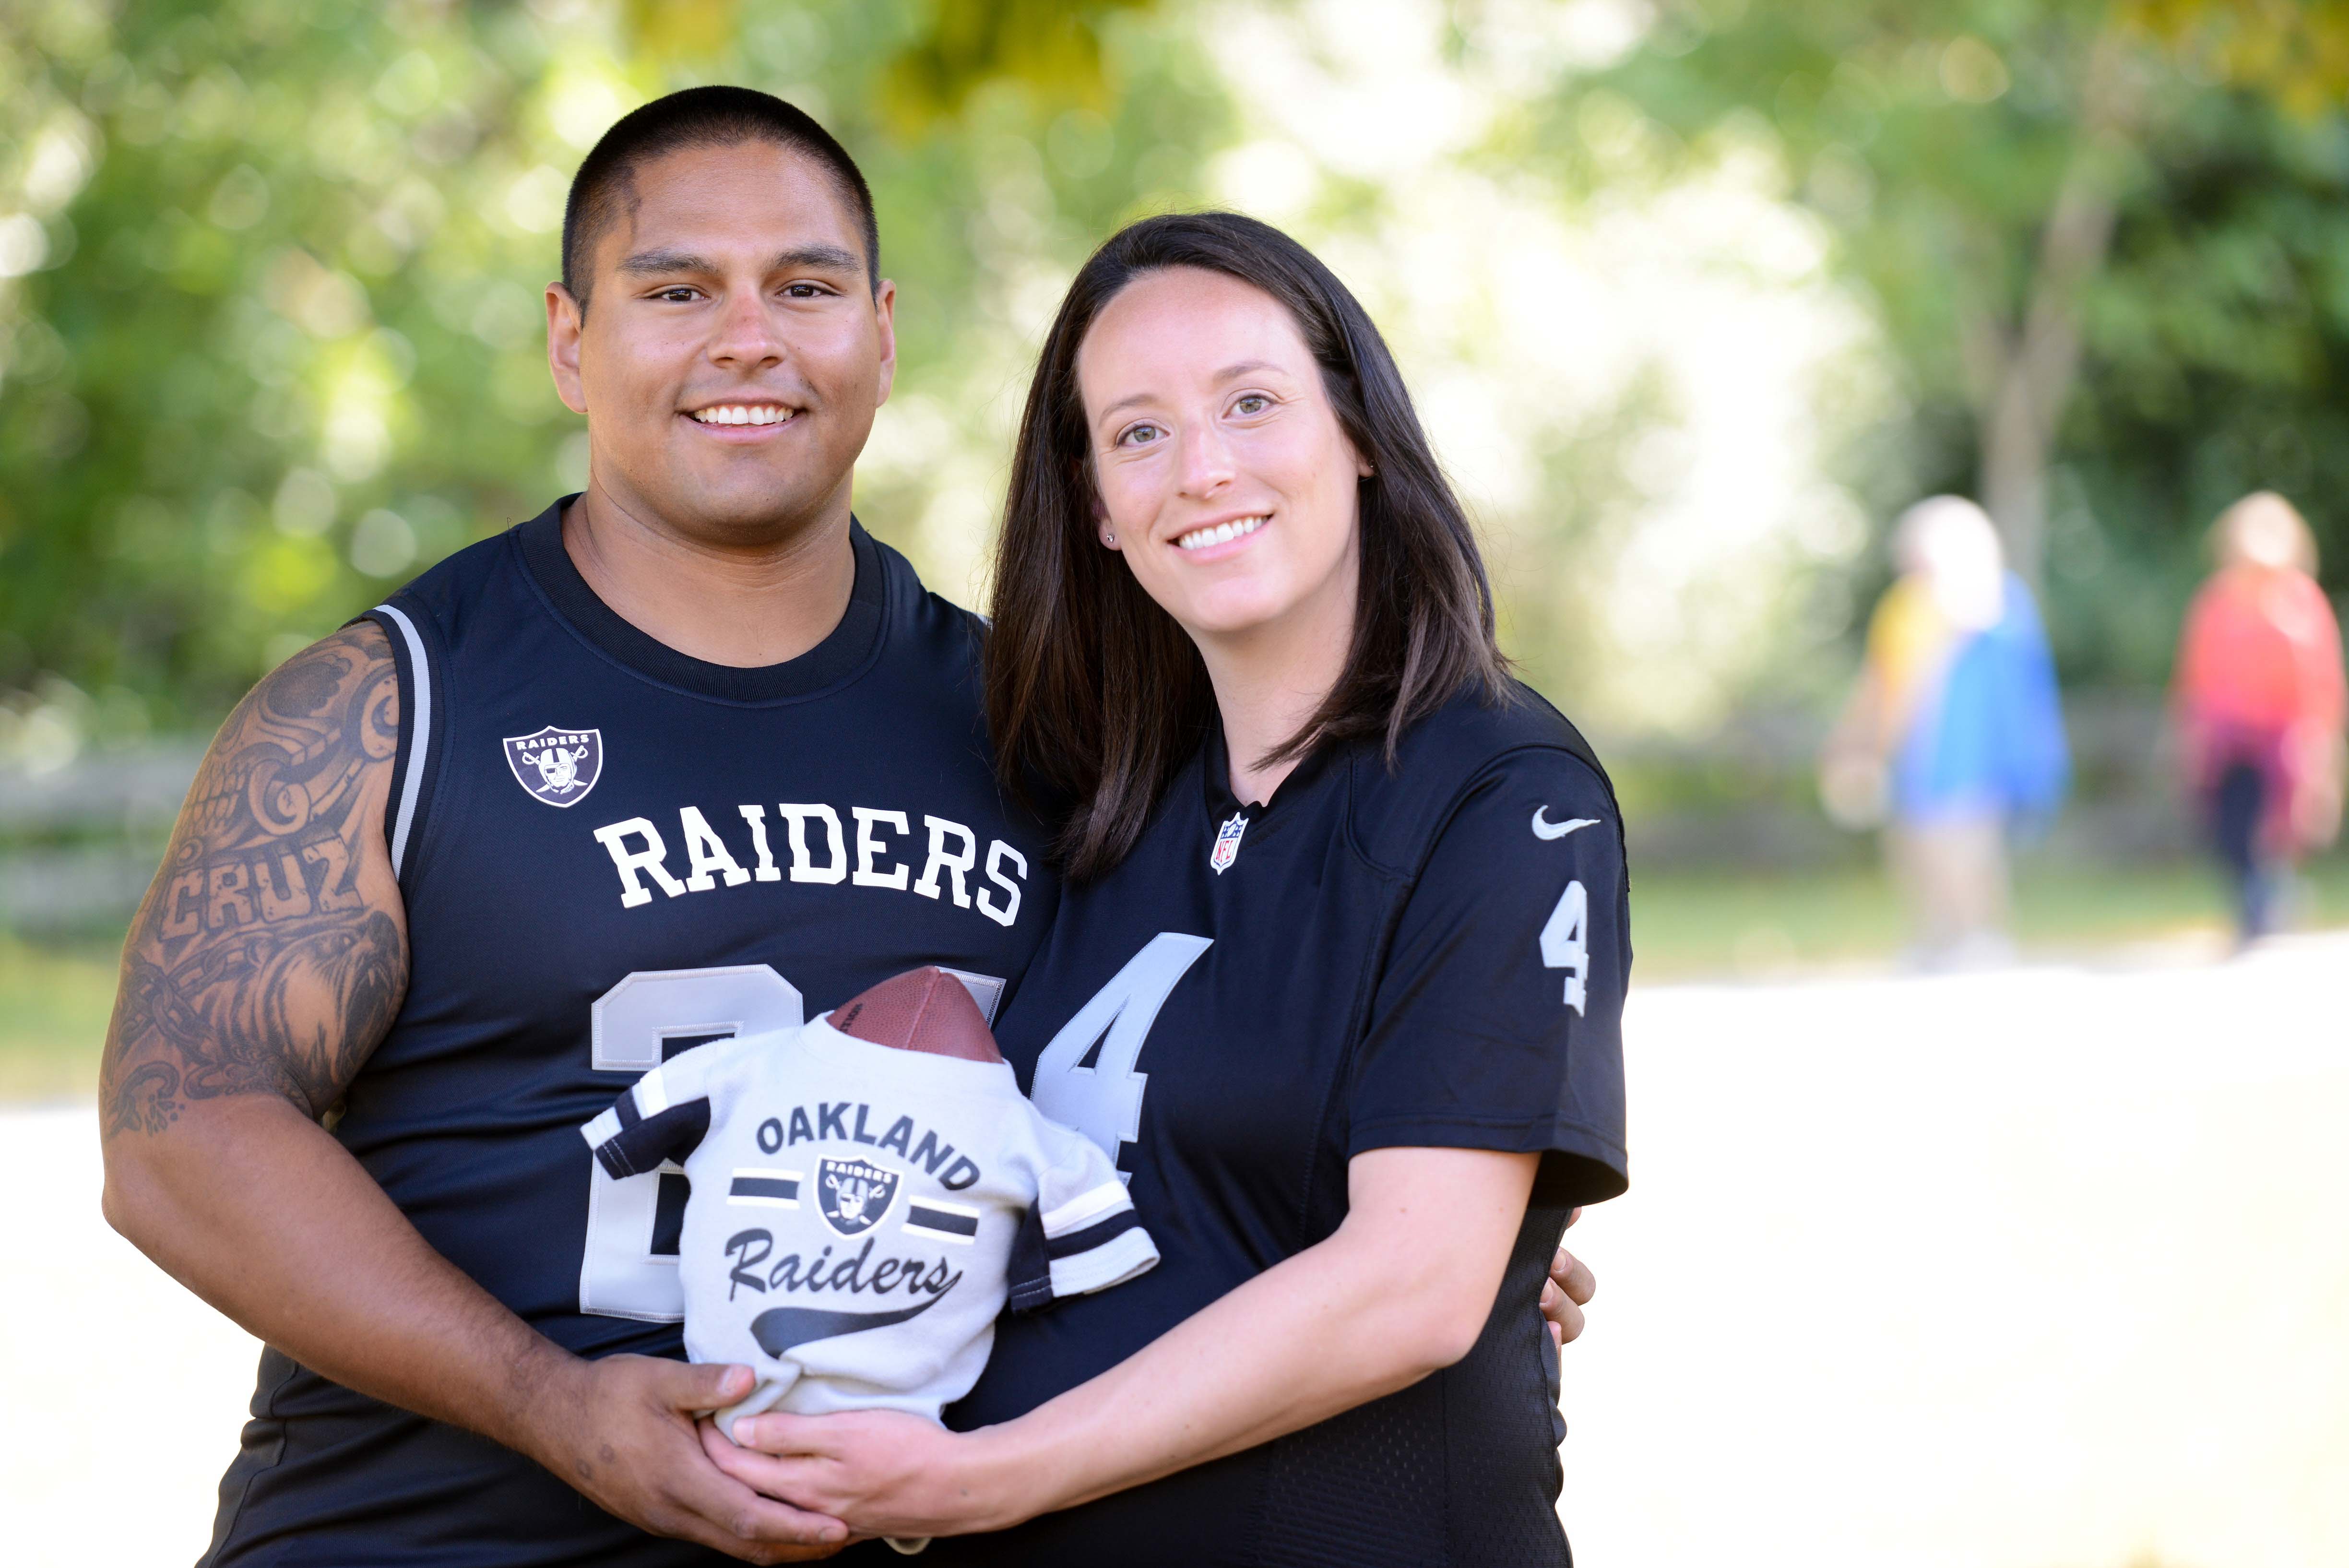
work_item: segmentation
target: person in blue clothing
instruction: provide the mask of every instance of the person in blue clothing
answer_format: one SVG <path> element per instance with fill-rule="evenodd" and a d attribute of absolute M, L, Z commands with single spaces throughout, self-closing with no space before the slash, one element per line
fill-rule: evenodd
<path fill-rule="evenodd" d="M 954 1564 L 1446 1564 L 1564 1568 L 1557 1354 L 1536 1318 L 1512 1307 L 1538 1287 L 1572 1210 L 1625 1189 L 1620 1015 L 1631 958 L 1621 821 L 1605 774 L 1572 724 L 1506 672 L 1482 561 L 1382 339 L 1344 286 L 1292 238 L 1243 216 L 1211 213 L 1151 218 L 1113 235 L 1079 273 L 1042 351 L 1016 451 L 986 659 L 990 726 L 1006 784 L 1050 805 L 1065 891 L 1054 925 L 997 1030 L 1005 1054 L 1044 1114 L 1087 1133 L 1119 1163 L 1163 1262 L 1115 1293 L 1001 1324 L 989 1367 L 942 1430 L 893 1413 L 754 1417 L 705 1440 L 730 1474 L 871 1535 L 936 1537 L 929 1556 Z"/>
<path fill-rule="evenodd" d="M 2023 581 L 2005 567 L 1994 526 L 1976 503 L 1939 495 L 1909 508 L 1895 527 L 1895 556 L 1902 572 L 1879 603 L 1870 625 L 1863 676 L 1824 762 L 1823 789 L 1830 813 L 1852 826 L 1884 822 L 1888 860 L 1911 907 L 1918 961 L 1926 968 L 1994 962 L 2009 957 L 2006 842 L 2011 832 L 2042 826 L 2064 796 L 2069 767 L 2054 666 L 2033 598 Z"/>

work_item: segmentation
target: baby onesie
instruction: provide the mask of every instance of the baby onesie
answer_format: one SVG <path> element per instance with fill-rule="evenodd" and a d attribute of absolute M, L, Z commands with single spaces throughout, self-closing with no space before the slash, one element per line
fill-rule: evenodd
<path fill-rule="evenodd" d="M 1009 1064 L 897 1048 L 843 1033 L 826 1014 L 802 1027 L 717 1041 L 685 1052 L 648 1073 L 581 1132 L 614 1179 L 680 1166 L 690 1185 L 677 1255 L 686 1307 L 684 1339 L 690 1360 L 749 1364 L 761 1379 L 750 1396 L 716 1417 L 730 1438 L 736 1418 L 775 1407 L 803 1414 L 889 1407 L 938 1419 L 942 1407 L 967 1393 L 984 1367 L 999 1314 L 1114 1285 L 1149 1270 L 1159 1259 L 1109 1156 L 1084 1136 L 1045 1118 L 1019 1091 Z"/>

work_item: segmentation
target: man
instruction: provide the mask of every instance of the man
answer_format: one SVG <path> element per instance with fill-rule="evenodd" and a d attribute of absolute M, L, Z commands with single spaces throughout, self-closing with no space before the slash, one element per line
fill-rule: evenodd
<path fill-rule="evenodd" d="M 616 1180 L 595 1167 L 576 1130 L 647 1067 L 704 1040 L 794 1023 L 920 962 L 955 970 L 988 1013 L 1034 951 L 1056 900 L 1038 826 L 999 799 L 978 717 L 975 618 L 933 597 L 850 516 L 851 471 L 894 372 L 894 287 L 879 277 L 871 197 L 847 153 L 808 118 L 762 93 L 709 87 L 662 99 L 616 123 L 579 170 L 565 220 L 563 282 L 547 289 L 551 367 L 564 402 L 589 421 L 589 489 L 458 556 L 268 676 L 222 726 L 130 937 L 101 1089 L 109 1220 L 179 1279 L 267 1342 L 243 1450 L 225 1477 L 209 1563 L 696 1563 L 709 1547 L 756 1563 L 827 1555 L 841 1528 L 734 1484 L 702 1456 L 691 1420 L 749 1392 L 748 1368 L 679 1364 L 676 1235 L 687 1189 L 674 1171 Z"/>
<path fill-rule="evenodd" d="M 701 1457 L 689 1417 L 747 1391 L 743 1370 L 677 1362 L 675 1237 L 683 1178 L 598 1175 L 575 1129 L 646 1068 L 702 1039 L 793 1023 L 919 961 L 961 971 L 987 1007 L 1026 963 L 1054 904 L 1034 826 L 999 803 L 977 719 L 972 618 L 924 593 L 905 565 L 852 522 L 851 471 L 894 370 L 893 287 L 878 278 L 869 195 L 849 157 L 809 119 L 762 94 L 713 88 L 663 99 L 620 122 L 581 168 L 565 231 L 564 283 L 548 289 L 551 364 L 566 404 L 588 416 L 592 480 L 584 496 L 458 556 L 264 680 L 217 738 L 129 942 L 104 1084 L 109 1219 L 174 1274 L 269 1343 L 242 1454 L 224 1480 L 211 1562 L 683 1563 L 699 1555 L 635 1525 L 766 1562 L 838 1531 L 730 1483 Z"/>

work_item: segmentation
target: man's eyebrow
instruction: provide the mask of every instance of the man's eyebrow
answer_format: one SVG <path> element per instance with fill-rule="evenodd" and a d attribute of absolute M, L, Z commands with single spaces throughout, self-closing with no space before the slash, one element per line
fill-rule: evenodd
<path fill-rule="evenodd" d="M 862 272 L 864 264 L 860 255 L 841 246 L 826 244 L 816 244 L 786 249 L 777 254 L 771 264 L 770 271 L 778 271 L 802 268 L 840 271 Z"/>
<path fill-rule="evenodd" d="M 671 249 L 655 249 L 628 255 L 618 263 L 617 270 L 626 275 L 659 275 L 683 273 L 710 274 L 720 270 L 713 262 L 690 253 Z"/>
<path fill-rule="evenodd" d="M 628 255 L 618 264 L 618 270 L 626 275 L 714 274 L 723 270 L 716 261 L 692 253 L 670 248 L 657 248 Z M 818 244 L 784 249 L 771 260 L 769 271 L 805 269 L 861 272 L 863 264 L 857 254 L 836 244 Z"/>

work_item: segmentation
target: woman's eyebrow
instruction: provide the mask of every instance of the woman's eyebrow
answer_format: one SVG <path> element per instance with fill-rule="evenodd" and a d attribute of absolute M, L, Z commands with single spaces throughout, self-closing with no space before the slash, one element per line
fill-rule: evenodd
<path fill-rule="evenodd" d="M 1274 362 L 1258 359 L 1251 359 L 1226 366 L 1215 372 L 1213 379 L 1217 383 L 1227 382 L 1258 371 L 1270 371 L 1285 376 L 1289 374 L 1285 368 Z M 1137 392 L 1104 408 L 1098 417 L 1105 420 L 1126 409 L 1151 401 L 1153 395 L 1146 392 Z"/>

